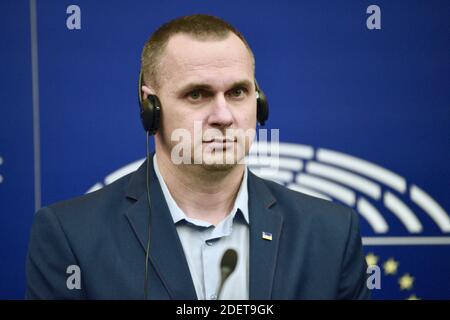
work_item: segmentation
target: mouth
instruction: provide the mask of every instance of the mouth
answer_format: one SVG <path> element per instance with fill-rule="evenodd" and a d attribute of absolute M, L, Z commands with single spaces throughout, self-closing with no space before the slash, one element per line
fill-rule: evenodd
<path fill-rule="evenodd" d="M 237 139 L 233 138 L 212 138 L 214 139 L 204 140 L 203 139 L 203 143 L 233 143 L 237 141 Z"/>
<path fill-rule="evenodd" d="M 204 139 L 203 143 L 207 148 L 211 150 L 214 149 L 224 149 L 222 150 L 228 149 L 234 146 L 234 143 L 237 142 L 237 139 L 229 138 L 213 138 L 215 139 L 205 140 Z"/>

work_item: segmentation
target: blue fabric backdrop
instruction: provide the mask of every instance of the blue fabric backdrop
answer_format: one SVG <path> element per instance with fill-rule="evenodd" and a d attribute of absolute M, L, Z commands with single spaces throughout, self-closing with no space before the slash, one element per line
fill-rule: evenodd
<path fill-rule="evenodd" d="M 361 224 L 368 261 L 379 264 L 382 272 L 381 290 L 374 290 L 373 295 L 376 299 L 433 298 L 450 299 L 450 166 L 450 36 L 450 1 L 383 1 L 290 1 L 286 0 L 226 1 L 170 0 L 133 1 L 38 0 L 34 11 L 33 0 L 0 1 L 0 4 L 0 299 L 22 298 L 25 290 L 25 260 L 31 223 L 36 208 L 85 193 L 93 186 L 100 187 L 113 179 L 109 174 L 145 156 L 145 137 L 139 121 L 136 97 L 136 84 L 142 46 L 153 30 L 164 22 L 178 16 L 195 13 L 206 13 L 220 16 L 237 27 L 247 38 L 255 54 L 257 79 L 270 101 L 268 128 L 280 128 L 280 142 L 287 143 L 281 157 L 297 160 L 301 167 L 286 166 L 287 175 L 279 177 L 280 183 L 295 185 L 351 206 L 361 214 Z M 66 9 L 74 3 L 81 10 L 81 29 L 68 29 Z M 367 29 L 367 8 L 374 4 L 381 9 L 381 29 Z M 348 176 L 338 176 L 345 171 L 375 184 L 374 193 L 359 189 Z M 334 182 L 321 187 L 316 181 Z M 332 190 L 344 191 L 344 198 Z M 344 162 L 338 163 L 339 156 L 345 156 Z"/>

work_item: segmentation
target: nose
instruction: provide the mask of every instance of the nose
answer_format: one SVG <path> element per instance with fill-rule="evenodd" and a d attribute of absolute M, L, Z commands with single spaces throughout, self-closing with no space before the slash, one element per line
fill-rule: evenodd
<path fill-rule="evenodd" d="M 208 118 L 208 124 L 213 127 L 228 127 L 232 125 L 233 121 L 233 115 L 229 107 L 225 97 L 221 93 L 215 97 L 212 103 L 212 108 Z"/>

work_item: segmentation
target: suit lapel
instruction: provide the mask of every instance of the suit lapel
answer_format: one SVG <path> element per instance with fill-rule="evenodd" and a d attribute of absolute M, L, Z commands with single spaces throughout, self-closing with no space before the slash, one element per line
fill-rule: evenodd
<path fill-rule="evenodd" d="M 250 238 L 250 288 L 249 297 L 253 300 L 264 300 L 271 299 L 277 257 L 280 238 L 282 227 L 282 216 L 272 207 L 275 202 L 273 195 L 262 180 L 254 175 L 253 173 L 249 172 L 249 179 L 248 183 L 249 193 Z M 264 240 L 262 237 L 262 232 L 271 233 L 272 240 Z"/>
<path fill-rule="evenodd" d="M 153 162 L 150 161 L 149 171 L 151 176 L 151 202 L 152 206 L 151 215 L 150 261 L 172 299 L 181 300 L 190 300 L 197 299 L 195 289 L 193 284 L 180 239 L 179 238 L 171 215 L 158 181 L 153 169 Z M 137 200 L 129 209 L 126 213 L 126 215 L 143 249 L 143 255 L 145 256 L 147 244 L 148 228 L 148 207 L 145 176 L 146 172 L 146 164 L 144 163 L 131 178 L 128 188 L 127 197 Z M 150 159 L 154 158 L 152 153 Z"/>

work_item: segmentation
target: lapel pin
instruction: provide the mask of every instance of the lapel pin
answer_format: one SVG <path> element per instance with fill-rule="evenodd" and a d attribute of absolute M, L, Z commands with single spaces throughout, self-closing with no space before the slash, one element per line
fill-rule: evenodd
<path fill-rule="evenodd" d="M 272 233 L 266 232 L 262 232 L 262 239 L 270 241 L 272 241 Z"/>

